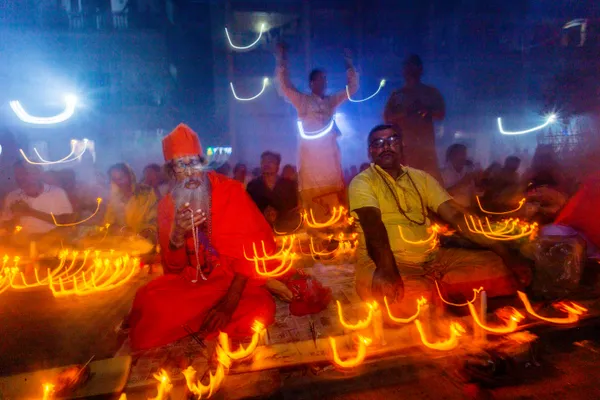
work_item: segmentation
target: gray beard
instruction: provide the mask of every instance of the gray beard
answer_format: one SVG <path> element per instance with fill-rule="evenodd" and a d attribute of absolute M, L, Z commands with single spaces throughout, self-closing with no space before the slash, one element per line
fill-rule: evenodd
<path fill-rule="evenodd" d="M 177 211 L 179 209 L 187 203 L 192 211 L 202 210 L 208 215 L 210 214 L 211 204 L 211 191 L 210 182 L 204 174 L 203 176 L 194 178 L 195 181 L 199 181 L 200 185 L 193 189 L 189 189 L 184 186 L 191 180 L 187 179 L 174 187 L 171 192 L 176 209 Z"/>

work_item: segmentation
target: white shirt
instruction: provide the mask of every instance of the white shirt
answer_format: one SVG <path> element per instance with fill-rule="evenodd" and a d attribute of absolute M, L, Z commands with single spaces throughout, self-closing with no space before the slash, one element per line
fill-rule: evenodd
<path fill-rule="evenodd" d="M 49 214 L 52 213 L 56 216 L 66 214 L 71 214 L 73 211 L 72 206 L 64 190 L 57 187 L 44 184 L 43 192 L 37 197 L 33 197 L 27 196 L 20 188 L 9 193 L 5 198 L 2 218 L 3 222 L 12 219 L 13 215 L 11 209 L 12 204 L 18 201 L 23 201 L 29 205 L 32 209 Z M 41 234 L 49 232 L 56 227 L 55 224 L 44 221 L 33 217 L 26 216 L 19 219 L 18 223 L 22 228 L 22 232 L 26 234 Z"/>
<path fill-rule="evenodd" d="M 468 174 L 474 171 L 474 167 L 465 165 L 460 173 L 448 162 L 441 172 L 444 188 L 448 189 L 455 185 Z M 456 202 L 465 207 L 470 207 L 472 199 L 475 193 L 475 186 L 473 182 L 468 185 L 464 185 L 459 188 L 453 189 L 450 193 Z"/>

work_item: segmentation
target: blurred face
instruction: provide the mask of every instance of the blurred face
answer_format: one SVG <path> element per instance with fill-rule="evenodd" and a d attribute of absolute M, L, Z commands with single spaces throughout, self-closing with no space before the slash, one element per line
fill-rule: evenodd
<path fill-rule="evenodd" d="M 122 171 L 117 169 L 110 172 L 110 179 L 113 184 L 117 186 L 122 193 L 127 193 L 131 192 L 132 188 L 132 184 L 130 175 L 124 171 Z"/>
<path fill-rule="evenodd" d="M 263 174 L 267 174 L 274 175 L 278 173 L 279 169 L 279 163 L 277 158 L 272 156 L 266 156 L 261 158 L 261 170 Z"/>
<path fill-rule="evenodd" d="M 398 168 L 401 164 L 403 160 L 402 145 L 402 139 L 392 128 L 376 131 L 372 136 L 369 146 L 369 155 L 371 159 L 375 164 L 384 169 L 391 169 Z"/>
<path fill-rule="evenodd" d="M 19 188 L 28 196 L 33 197 L 37 197 L 42 193 L 43 189 L 43 182 L 42 178 L 43 174 L 42 170 L 36 166 L 31 166 L 19 166 L 15 167 L 14 172 L 16 182 Z"/>
<path fill-rule="evenodd" d="M 173 176 L 177 184 L 186 188 L 187 189 L 196 189 L 201 185 L 202 177 L 203 177 L 202 164 L 199 156 L 188 156 L 175 159 L 168 164 L 173 172 Z"/>
<path fill-rule="evenodd" d="M 413 81 L 416 80 L 420 80 L 421 77 L 423 73 L 423 69 L 419 66 L 411 63 L 405 63 L 403 69 L 403 75 L 405 80 Z"/>
<path fill-rule="evenodd" d="M 313 93 L 318 96 L 324 96 L 327 86 L 327 82 L 326 75 L 322 72 L 318 72 L 310 83 L 310 88 Z"/>
<path fill-rule="evenodd" d="M 506 163 L 506 169 L 507 169 L 512 172 L 516 172 L 519 169 L 520 165 L 520 161 L 516 160 L 508 160 Z"/>
<path fill-rule="evenodd" d="M 240 166 L 238 166 L 234 172 L 234 179 L 241 181 L 245 180 L 245 179 L 247 172 L 246 166 L 242 165 Z"/>
<path fill-rule="evenodd" d="M 152 187 L 157 187 L 160 183 L 160 172 L 155 170 L 154 168 L 147 168 L 144 170 L 143 183 Z"/>
<path fill-rule="evenodd" d="M 465 164 L 467 160 L 467 150 L 461 147 L 454 150 L 451 155 L 450 154 L 449 160 L 454 167 L 457 168 L 462 168 Z"/>

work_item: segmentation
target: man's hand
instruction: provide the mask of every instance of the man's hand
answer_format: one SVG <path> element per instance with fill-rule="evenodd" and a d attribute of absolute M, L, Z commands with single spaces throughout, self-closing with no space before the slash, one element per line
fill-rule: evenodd
<path fill-rule="evenodd" d="M 194 212 L 189 208 L 190 206 L 188 202 L 178 209 L 176 213 L 173 227 L 171 233 L 171 241 L 176 244 L 181 244 L 184 240 L 185 234 L 195 228 L 201 225 L 206 221 L 207 217 L 205 212 L 201 210 L 197 210 Z M 194 217 L 192 222 L 192 212 Z"/>
<path fill-rule="evenodd" d="M 353 56 L 352 52 L 350 49 L 346 48 L 344 51 L 344 57 L 346 69 L 349 69 L 353 67 L 353 61 L 352 63 Z"/>
<path fill-rule="evenodd" d="M 16 215 L 28 215 L 30 214 L 32 209 L 31 208 L 25 201 L 19 200 L 12 204 L 10 208 L 12 213 Z"/>
<path fill-rule="evenodd" d="M 200 332 L 209 333 L 216 332 L 224 329 L 228 325 L 231 320 L 232 316 L 238 305 L 239 301 L 232 296 L 226 295 L 209 311 L 200 329 Z"/>
<path fill-rule="evenodd" d="M 388 302 L 392 303 L 401 300 L 404 295 L 404 288 L 403 281 L 399 273 L 396 269 L 391 270 L 387 270 L 380 268 L 376 268 L 373 276 L 372 291 L 373 296 L 379 301 L 383 301 L 383 297 L 387 297 Z"/>

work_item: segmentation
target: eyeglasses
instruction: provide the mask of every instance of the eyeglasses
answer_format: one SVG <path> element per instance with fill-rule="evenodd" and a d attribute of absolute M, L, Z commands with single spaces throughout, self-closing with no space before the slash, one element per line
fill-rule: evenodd
<path fill-rule="evenodd" d="M 193 159 L 186 163 L 182 161 L 175 162 L 171 162 L 170 165 L 174 172 L 178 173 L 182 173 L 186 171 L 188 169 L 197 169 L 200 165 L 201 167 L 201 160 L 198 158 L 194 159 Z"/>
<path fill-rule="evenodd" d="M 378 149 L 384 148 L 386 143 L 387 143 L 389 147 L 395 146 L 396 145 L 400 145 L 402 140 L 401 140 L 400 136 L 394 135 L 387 138 L 382 138 L 376 139 L 372 141 L 371 142 L 369 146 L 373 148 Z"/>

